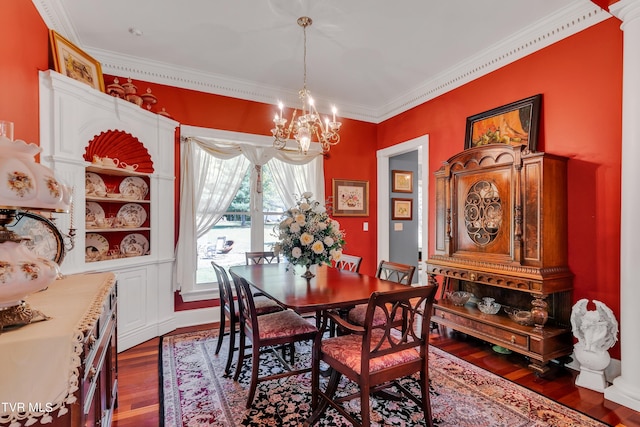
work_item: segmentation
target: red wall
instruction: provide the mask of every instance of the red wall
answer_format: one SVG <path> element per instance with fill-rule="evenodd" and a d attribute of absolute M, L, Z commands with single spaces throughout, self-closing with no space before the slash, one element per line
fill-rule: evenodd
<path fill-rule="evenodd" d="M 603 301 L 619 316 L 620 256 L 621 122 L 622 90 L 622 34 L 619 20 L 613 18 L 566 39 L 382 123 L 378 127 L 378 149 L 383 148 L 429 133 L 430 149 L 430 171 L 436 171 L 443 161 L 464 148 L 466 117 L 540 93 L 543 97 L 538 150 L 570 157 L 568 167 L 569 219 L 569 265 L 575 276 L 573 301 L 585 298 Z M 433 181 L 430 187 L 429 231 L 434 231 Z M 612 356 L 617 357 L 617 347 L 612 350 Z M 433 253 L 433 238 L 428 251 Z"/>
<path fill-rule="evenodd" d="M 370 181 L 370 217 L 338 218 L 347 234 L 347 251 L 364 256 L 362 271 L 369 274 L 374 273 L 376 254 L 376 151 L 426 134 L 430 136 L 430 169 L 432 173 L 451 155 L 463 149 L 466 117 L 539 93 L 543 95 L 539 149 L 569 157 L 569 265 L 575 276 L 574 301 L 583 298 L 600 300 L 612 308 L 619 318 L 621 110 L 622 100 L 622 33 L 617 19 L 612 18 L 384 122 L 378 125 L 343 119 L 342 142 L 332 150 L 325 163 L 326 195 L 331 195 L 331 178 L 361 179 Z M 0 118 L 14 121 L 16 138 L 39 143 L 38 70 L 46 69 L 48 64 L 47 29 L 31 2 L 22 0 L 6 0 L 0 3 L 0 15 L 11 17 L 0 28 Z M 158 108 L 164 107 L 179 122 L 190 125 L 261 134 L 269 132 L 274 106 L 137 81 L 140 91 L 150 87 L 159 99 Z M 430 232 L 434 229 L 433 190 L 430 186 Z M 369 221 L 369 232 L 362 232 L 363 221 Z M 619 357 L 618 347 L 613 347 L 612 356 Z"/>
<path fill-rule="evenodd" d="M 3 18 L 0 28 L 0 119 L 14 122 L 14 138 L 39 144 L 39 107 L 38 70 L 46 70 L 48 66 L 48 30 L 31 1 L 17 0 L 4 0 L 0 5 L 0 14 Z"/>

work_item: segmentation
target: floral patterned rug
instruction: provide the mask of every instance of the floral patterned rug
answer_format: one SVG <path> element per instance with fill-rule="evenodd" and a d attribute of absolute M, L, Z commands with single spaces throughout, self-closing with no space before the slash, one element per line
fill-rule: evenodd
<path fill-rule="evenodd" d="M 252 408 L 246 411 L 245 405 L 250 376 L 250 360 L 245 360 L 245 367 L 237 383 L 223 375 L 227 349 L 224 344 L 218 356 L 214 355 L 217 331 L 202 331 L 164 337 L 162 343 L 162 399 L 164 426 L 169 427 L 234 426 L 300 426 L 310 413 L 310 374 L 284 378 L 259 384 Z M 560 427 L 601 427 L 607 425 L 431 346 L 430 351 L 430 385 L 431 401 L 435 425 L 439 427 L 525 427 L 555 426 Z M 422 411 L 411 401 L 396 402 L 372 398 L 372 425 L 385 426 L 407 426 L 424 425 Z M 318 426 L 351 426 L 346 420 L 332 409 L 328 409 Z M 262 356 L 262 373 L 282 369 L 278 359 L 269 352 Z M 300 363 L 309 364 L 311 344 L 298 344 L 295 351 Z M 404 383 L 419 396 L 419 387 L 414 378 L 407 378 Z M 349 410 L 359 413 L 359 400 L 354 400 Z"/>

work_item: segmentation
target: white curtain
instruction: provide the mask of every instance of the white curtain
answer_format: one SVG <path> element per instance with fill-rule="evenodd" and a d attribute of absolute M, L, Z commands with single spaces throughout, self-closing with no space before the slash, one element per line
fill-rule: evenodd
<path fill-rule="evenodd" d="M 209 230 L 221 217 L 228 207 L 241 184 L 244 175 L 249 165 L 247 158 L 241 155 L 242 151 L 233 146 L 203 144 L 192 138 L 187 138 L 181 146 L 181 166 L 180 219 L 178 244 L 176 250 L 176 279 L 174 285 L 174 289 L 180 289 L 183 284 L 195 284 L 197 264 L 197 239 Z"/>
<path fill-rule="evenodd" d="M 287 206 L 291 207 L 295 205 L 296 198 L 298 198 L 305 192 L 309 191 L 313 193 L 313 198 L 323 203 L 325 197 L 323 165 L 321 161 L 315 161 L 304 164 L 293 164 L 282 161 L 272 161 L 268 164 L 273 175 L 278 193 Z"/>
<path fill-rule="evenodd" d="M 279 193 L 287 205 L 293 206 L 295 194 L 299 195 L 306 191 L 312 191 L 318 200 L 324 200 L 323 158 L 318 151 L 303 155 L 295 151 L 282 151 L 269 147 L 225 141 L 213 138 L 201 138 L 189 137 L 183 139 L 181 150 L 181 180 L 179 236 L 176 251 L 174 290 L 191 290 L 195 287 L 197 264 L 197 238 L 207 232 L 220 218 L 227 209 L 236 193 L 248 166 L 254 165 L 253 174 L 260 173 L 261 167 L 272 159 L 277 159 L 282 162 L 273 162 L 274 176 Z M 253 190 L 260 192 L 260 187 Z"/>

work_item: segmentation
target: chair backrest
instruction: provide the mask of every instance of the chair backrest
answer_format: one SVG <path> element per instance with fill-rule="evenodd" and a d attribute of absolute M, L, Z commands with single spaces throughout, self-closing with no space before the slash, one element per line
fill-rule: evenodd
<path fill-rule="evenodd" d="M 353 272 L 359 272 L 360 265 L 362 261 L 362 257 L 353 255 L 342 254 L 340 258 L 336 263 L 336 268 Z"/>
<path fill-rule="evenodd" d="M 413 348 L 420 347 L 420 359 L 423 359 L 422 363 L 426 363 L 424 359 L 428 357 L 429 326 L 431 321 L 431 313 L 438 285 L 409 287 L 405 289 L 385 292 L 374 292 L 369 299 L 364 327 L 365 331 L 363 338 L 361 373 L 368 372 L 370 360 L 393 353 L 399 352 Z M 383 312 L 385 321 L 381 322 L 381 314 Z"/>
<path fill-rule="evenodd" d="M 253 337 L 253 331 L 259 332 L 258 326 L 256 308 L 251 287 L 246 280 L 231 272 L 231 276 L 234 283 L 238 300 L 240 318 L 239 320 L 241 327 L 249 338 Z"/>
<path fill-rule="evenodd" d="M 236 313 L 233 292 L 229 278 L 225 269 L 221 266 L 213 261 L 211 261 L 211 264 L 214 269 L 218 282 L 221 305 L 221 309 L 229 313 L 232 320 L 235 320 Z"/>
<path fill-rule="evenodd" d="M 278 263 L 280 262 L 279 255 L 272 251 L 267 251 L 263 252 L 245 252 L 246 258 L 246 265 L 259 264 L 267 264 Z"/>
<path fill-rule="evenodd" d="M 387 280 L 403 284 L 410 285 L 412 282 L 413 276 L 415 272 L 415 266 L 397 263 L 383 260 L 381 261 L 377 270 L 376 277 Z"/>

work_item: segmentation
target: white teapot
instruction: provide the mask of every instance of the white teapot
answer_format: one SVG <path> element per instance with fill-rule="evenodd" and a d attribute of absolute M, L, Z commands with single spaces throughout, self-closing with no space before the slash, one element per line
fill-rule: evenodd
<path fill-rule="evenodd" d="M 102 166 L 106 167 L 117 168 L 120 162 L 117 158 L 103 157 L 102 160 Z"/>

